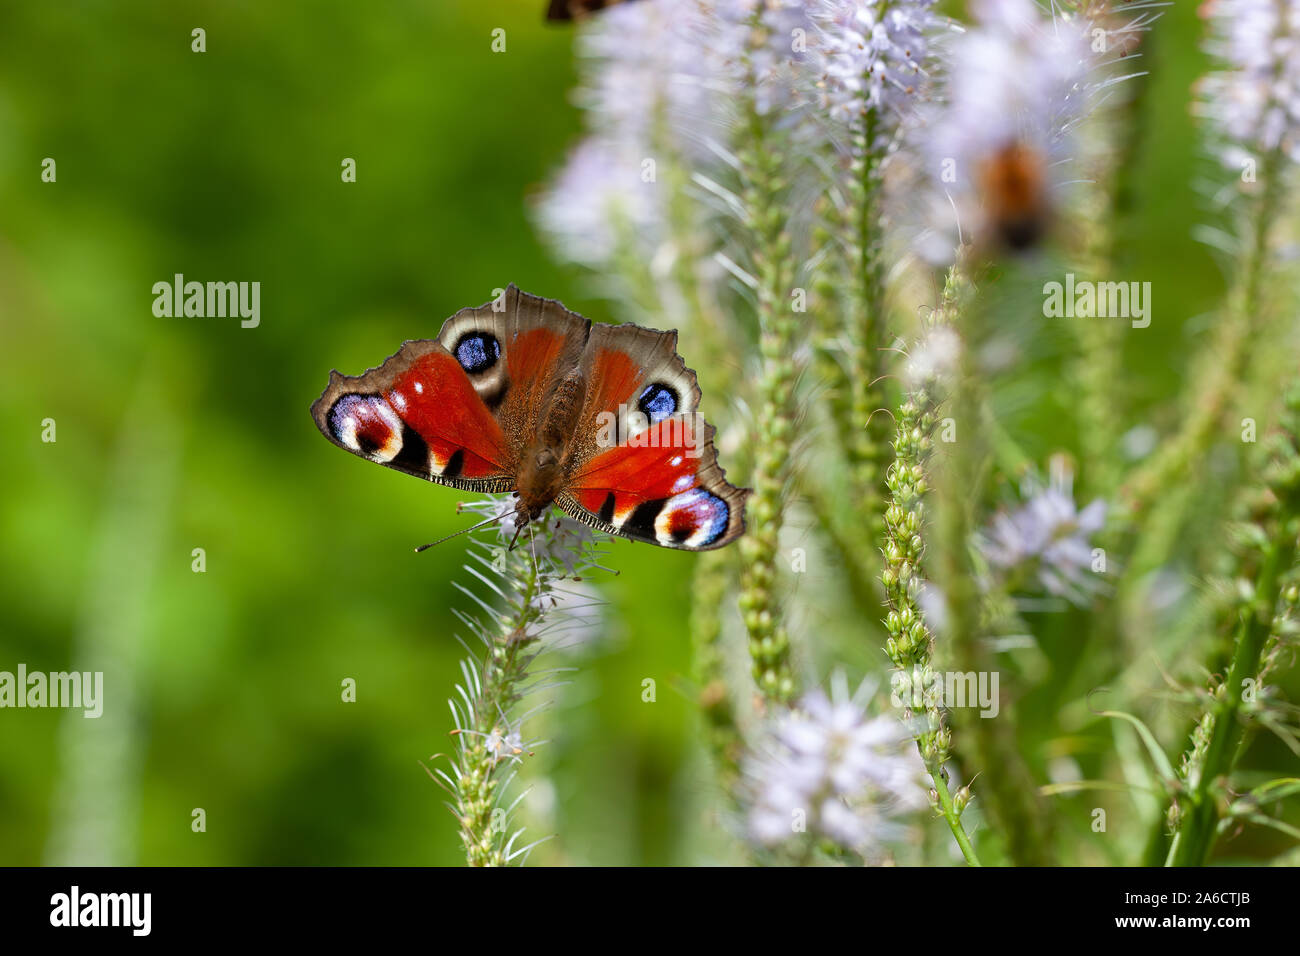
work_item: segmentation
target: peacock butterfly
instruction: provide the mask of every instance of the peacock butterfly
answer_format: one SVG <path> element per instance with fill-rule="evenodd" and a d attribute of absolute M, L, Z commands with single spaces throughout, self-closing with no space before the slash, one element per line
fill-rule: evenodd
<path fill-rule="evenodd" d="M 671 548 L 706 551 L 729 543 L 744 533 L 744 507 L 749 491 L 728 484 L 712 444 L 714 429 L 696 412 L 701 395 L 694 373 L 676 352 L 677 334 L 637 326 L 594 324 L 555 301 L 528 295 L 511 284 L 499 298 L 480 307 L 463 309 L 446 320 L 436 339 L 408 341 L 380 366 L 354 378 L 332 371 L 328 386 L 312 407 L 313 418 L 329 441 L 361 457 L 439 484 L 484 493 L 516 492 L 520 527 L 541 517 L 553 503 L 572 517 L 602 531 Z"/>

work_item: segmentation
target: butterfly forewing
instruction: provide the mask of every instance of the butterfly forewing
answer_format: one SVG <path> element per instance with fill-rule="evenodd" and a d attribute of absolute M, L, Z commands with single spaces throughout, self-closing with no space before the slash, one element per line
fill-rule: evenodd
<path fill-rule="evenodd" d="M 499 424 L 517 460 L 536 435 L 549 400 L 561 380 L 579 365 L 591 323 L 556 302 L 523 293 L 511 284 L 498 299 L 481 307 L 461 310 L 446 321 L 437 339 L 458 361 L 484 405 Z"/>
<path fill-rule="evenodd" d="M 347 451 L 397 470 L 436 482 L 470 490 L 503 491 L 512 488 L 515 465 L 509 444 L 496 420 L 478 399 L 470 380 L 456 359 L 435 340 L 409 341 L 382 365 L 354 378 L 333 372 L 328 387 L 312 407 L 313 417 L 324 436 Z"/>

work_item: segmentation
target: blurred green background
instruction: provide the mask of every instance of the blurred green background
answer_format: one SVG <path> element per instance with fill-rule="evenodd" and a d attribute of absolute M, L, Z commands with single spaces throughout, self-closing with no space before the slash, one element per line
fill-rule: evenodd
<path fill-rule="evenodd" d="M 460 494 L 361 463 L 320 438 L 307 412 L 333 367 L 352 374 L 379 363 L 405 339 L 433 336 L 445 317 L 511 281 L 599 319 L 621 319 L 584 294 L 584 277 L 553 265 L 530 224 L 527 202 L 580 134 L 583 120 L 572 104 L 572 30 L 542 24 L 543 1 L 266 4 L 250 2 L 5 4 L 0 7 L 0 417 L 7 443 L 0 468 L 0 669 L 108 671 L 104 718 L 53 710 L 0 710 L 0 864 L 433 864 L 462 862 L 453 821 L 418 761 L 449 747 L 447 698 L 456 678 L 459 541 L 417 556 L 410 549 L 469 523 L 454 513 Z M 556 832 L 535 862 L 667 864 L 726 858 L 707 808 L 710 786 L 689 686 L 688 583 L 695 556 L 618 542 L 608 562 L 620 575 L 597 582 L 608 602 L 604 639 L 570 661 L 580 669 L 548 718 L 536 763 L 546 776 L 526 811 L 533 837 Z M 1135 419 L 1167 406 L 1223 282 L 1208 253 L 1190 237 L 1201 215 L 1188 88 L 1202 68 L 1194 10 L 1180 3 L 1156 29 L 1135 179 L 1160 185 L 1137 197 L 1123 237 L 1132 277 L 1152 280 L 1161 298 L 1152 328 L 1131 337 L 1125 395 Z M 243 330 L 236 319 L 154 317 L 151 286 L 178 273 L 200 281 L 261 281 L 261 327 Z M 1023 422 L 1025 448 L 1045 455 L 1060 439 L 1051 407 Z M 876 646 L 860 647 L 851 668 L 882 666 Z M 206 29 L 207 53 L 190 52 L 192 28 Z M 340 182 L 343 158 L 356 158 L 358 182 Z M 357 703 L 341 701 L 340 681 L 357 680 Z M 43 158 L 57 161 L 57 183 L 41 182 Z M 56 420 L 57 443 L 41 442 L 42 420 Z M 643 679 L 658 681 L 657 702 L 642 702 Z M 506 29 L 506 53 L 489 48 L 495 27 Z M 207 832 L 191 831 L 193 809 L 205 809 Z M 193 548 L 206 550 L 206 572 L 191 570 Z"/>

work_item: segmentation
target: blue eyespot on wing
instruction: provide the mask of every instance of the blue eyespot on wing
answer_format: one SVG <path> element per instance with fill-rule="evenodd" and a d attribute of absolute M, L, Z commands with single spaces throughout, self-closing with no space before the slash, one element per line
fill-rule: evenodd
<path fill-rule="evenodd" d="M 659 422 L 675 414 L 678 410 L 679 400 L 677 393 L 668 385 L 656 382 L 646 387 L 641 394 L 638 400 L 638 408 L 646 417 L 650 424 Z"/>
<path fill-rule="evenodd" d="M 501 354 L 500 343 L 493 335 L 479 330 L 463 334 L 454 347 L 454 353 L 458 362 L 467 373 L 476 374 L 486 371 L 496 364 Z"/>

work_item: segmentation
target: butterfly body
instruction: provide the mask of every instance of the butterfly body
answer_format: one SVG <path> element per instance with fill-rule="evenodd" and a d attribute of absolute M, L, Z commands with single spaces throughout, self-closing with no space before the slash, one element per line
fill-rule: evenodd
<path fill-rule="evenodd" d="M 549 402 L 540 431 L 535 442 L 524 454 L 520 463 L 516 488 L 524 513 L 531 519 L 535 519 L 558 498 L 568 477 L 568 438 L 576 429 L 581 408 L 581 400 L 587 384 L 576 371 L 560 382 Z"/>
<path fill-rule="evenodd" d="M 447 320 L 436 339 L 410 341 L 380 366 L 354 378 L 333 372 L 327 389 L 312 407 L 313 417 L 327 439 L 356 455 L 439 484 L 476 491 L 517 493 L 519 525 L 539 519 L 552 505 L 600 530 L 672 548 L 703 550 L 722 546 L 742 534 L 746 491 L 727 484 L 712 445 L 713 428 L 696 413 L 700 395 L 694 374 L 676 353 L 676 334 L 630 325 L 595 325 L 553 301 L 527 295 L 511 285 L 497 302 L 461 311 Z"/>

